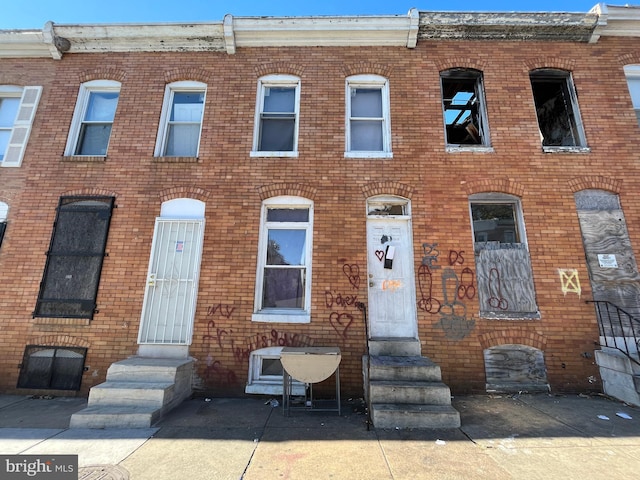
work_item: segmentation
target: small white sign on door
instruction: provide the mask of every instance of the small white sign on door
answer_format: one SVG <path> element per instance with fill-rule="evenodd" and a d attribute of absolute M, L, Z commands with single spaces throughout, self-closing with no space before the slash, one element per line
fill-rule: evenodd
<path fill-rule="evenodd" d="M 618 268 L 618 266 L 615 254 L 598 254 L 598 258 L 599 264 L 601 268 Z"/>

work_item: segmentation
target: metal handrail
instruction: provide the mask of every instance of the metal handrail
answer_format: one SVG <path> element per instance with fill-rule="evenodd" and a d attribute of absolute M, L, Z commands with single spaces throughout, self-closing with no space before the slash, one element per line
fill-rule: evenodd
<path fill-rule="evenodd" d="M 598 324 L 600 337 L 604 339 L 604 345 L 599 342 L 596 343 L 602 347 L 612 348 L 617 350 L 623 354 L 636 364 L 640 365 L 640 361 L 637 357 L 640 353 L 640 320 L 630 313 L 609 301 L 603 300 L 587 300 L 586 303 L 591 303 L 595 305 L 598 320 Z M 636 347 L 635 357 L 630 350 L 628 340 L 632 340 Z M 619 336 L 622 340 L 622 345 L 615 339 Z"/>
<path fill-rule="evenodd" d="M 367 381 L 365 387 L 366 391 L 365 394 L 366 398 L 367 420 L 367 431 L 369 431 L 372 424 L 371 413 L 370 370 L 369 336 L 368 329 L 367 308 L 364 302 L 356 302 L 355 305 L 359 310 L 363 312 L 363 316 L 365 329 L 366 354 L 367 362 L 366 369 L 367 367 Z"/>

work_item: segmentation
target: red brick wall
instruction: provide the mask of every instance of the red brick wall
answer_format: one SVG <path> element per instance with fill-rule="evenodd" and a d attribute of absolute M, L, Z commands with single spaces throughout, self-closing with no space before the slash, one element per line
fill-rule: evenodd
<path fill-rule="evenodd" d="M 0 59 L 0 84 L 45 86 L 22 168 L 0 170 L 0 199 L 10 204 L 9 224 L 0 253 L 0 337 L 4 359 L 0 374 L 0 390 L 14 392 L 25 344 L 88 346 L 87 367 L 80 394 L 104 380 L 109 364 L 137 352 L 136 341 L 154 222 L 163 200 L 188 196 L 206 202 L 205 240 L 191 353 L 198 361 L 198 388 L 233 395 L 244 393 L 250 350 L 276 344 L 338 345 L 343 351 L 342 382 L 344 395 L 362 393 L 361 356 L 365 351 L 363 315 L 354 307 L 328 307 L 327 292 L 366 301 L 366 197 L 375 194 L 394 194 L 411 198 L 416 272 L 424 254 L 422 243 L 438 244 L 440 266 L 448 266 L 449 251 L 463 252 L 464 263 L 451 266 L 459 277 L 464 266 L 475 271 L 467 196 L 493 190 L 521 197 L 541 319 L 521 321 L 479 319 L 477 297 L 464 300 L 470 331 L 463 339 L 450 339 L 439 324 L 440 316 L 417 310 L 422 353 L 442 365 L 443 379 L 456 392 L 484 391 L 483 348 L 506 343 L 520 343 L 543 349 L 552 389 L 581 391 L 600 387 L 588 380 L 598 372 L 593 360 L 581 354 L 592 353 L 598 330 L 592 306 L 584 304 L 590 290 L 573 193 L 584 188 L 601 188 L 619 193 L 633 246 L 640 245 L 637 154 L 640 135 L 622 71 L 623 64 L 640 62 L 633 40 L 603 38 L 596 44 L 509 42 L 422 42 L 415 48 L 282 48 L 238 49 L 237 53 L 67 54 L 61 61 Z M 92 321 L 32 319 L 59 196 L 79 193 L 114 194 L 117 198 L 98 295 L 99 312 Z M 315 201 L 311 324 L 252 323 L 261 199 L 280 194 L 302 195 Z M 541 66 L 572 70 L 590 154 L 542 154 L 528 72 Z M 390 84 L 393 159 L 344 159 L 345 77 L 354 74 L 386 75 Z M 456 66 L 482 69 L 493 153 L 445 153 L 438 71 Z M 299 158 L 250 158 L 258 77 L 268 73 L 293 74 L 301 77 Z M 199 163 L 165 163 L 154 161 L 153 155 L 165 85 L 176 80 L 197 80 L 208 84 Z M 113 79 L 123 83 L 107 159 L 103 162 L 86 163 L 61 160 L 80 84 L 91 79 Z M 557 268 L 577 268 L 583 295 L 562 293 Z M 354 290 L 343 270 L 344 265 L 359 266 L 360 285 Z M 433 295 L 442 299 L 440 269 L 433 275 Z M 331 312 L 350 313 L 339 325 Z"/>

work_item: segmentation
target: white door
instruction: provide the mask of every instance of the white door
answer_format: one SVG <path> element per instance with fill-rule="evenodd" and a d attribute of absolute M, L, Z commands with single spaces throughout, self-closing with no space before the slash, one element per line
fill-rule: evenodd
<path fill-rule="evenodd" d="M 369 330 L 371 338 L 390 337 L 417 338 L 416 302 L 411 229 L 409 218 L 378 217 L 369 215 L 367 219 L 368 270 Z"/>
<path fill-rule="evenodd" d="M 147 278 L 138 343 L 143 344 L 158 344 L 187 345 L 191 343 L 204 229 L 204 219 L 171 219 L 159 217 L 156 222 Z"/>

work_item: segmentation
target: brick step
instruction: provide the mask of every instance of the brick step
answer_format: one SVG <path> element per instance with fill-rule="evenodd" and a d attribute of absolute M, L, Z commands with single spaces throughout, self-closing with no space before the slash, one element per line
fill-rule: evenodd
<path fill-rule="evenodd" d="M 409 405 L 387 404 L 373 404 L 371 410 L 372 420 L 374 425 L 377 429 L 394 428 L 439 429 L 460 428 L 460 417 L 459 412 L 449 405 Z"/>
<path fill-rule="evenodd" d="M 451 395 L 449 387 L 441 382 L 406 381 L 372 380 L 370 383 L 370 396 L 372 403 L 414 404 L 437 405 L 451 405 Z"/>
<path fill-rule="evenodd" d="M 153 407 L 137 406 L 126 406 L 98 405 L 90 406 L 73 414 L 70 421 L 70 428 L 93 428 L 97 429 L 112 428 L 149 428 L 160 419 L 162 413 L 162 409 Z"/>
<path fill-rule="evenodd" d="M 160 408 L 164 405 L 171 402 L 175 391 L 175 386 L 173 382 L 149 382 L 127 381 L 108 381 L 91 388 L 88 400 L 88 406 L 99 405 L 128 405 Z"/>

